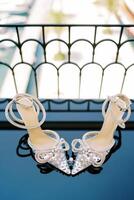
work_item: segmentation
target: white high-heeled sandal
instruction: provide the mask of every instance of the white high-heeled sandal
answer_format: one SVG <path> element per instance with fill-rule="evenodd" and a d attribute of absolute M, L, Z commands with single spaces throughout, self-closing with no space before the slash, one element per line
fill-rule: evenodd
<path fill-rule="evenodd" d="M 96 167 L 100 167 L 104 162 L 108 153 L 109 153 L 112 147 L 114 146 L 115 142 L 114 138 L 112 139 L 110 144 L 109 144 L 103 148 L 98 150 L 97 148 L 95 149 L 90 141 L 90 139 L 97 137 L 97 136 L 99 133 L 99 131 L 94 131 L 92 132 L 88 132 L 83 135 L 82 139 L 74 139 L 72 142 L 72 151 L 77 154 L 72 171 L 72 175 L 75 175 L 81 171 L 82 171 L 92 165 L 92 166 Z M 120 126 L 121 128 L 125 128 L 125 123 L 129 118 L 131 114 L 131 110 L 130 106 L 131 102 L 130 101 L 125 95 L 120 94 L 110 97 L 108 97 L 104 102 L 102 108 L 102 113 L 105 120 L 107 117 L 107 112 L 110 112 L 112 117 L 113 122 L 118 126 L 115 127 Z M 111 108 L 111 103 L 115 103 L 121 112 L 122 113 L 119 119 L 115 116 L 113 111 Z M 126 116 L 124 119 L 122 118 L 124 114 L 127 110 L 128 111 Z M 107 111 L 106 113 L 105 111 L 108 103 L 109 101 L 109 105 Z M 88 139 L 88 143 L 87 141 Z"/>
<path fill-rule="evenodd" d="M 43 106 L 37 98 L 32 96 L 28 94 L 17 94 L 8 104 L 6 107 L 5 111 L 5 115 L 8 121 L 15 126 L 21 128 L 25 129 L 29 129 L 31 131 L 41 126 L 45 120 L 46 116 L 46 114 L 45 110 Z M 42 134 L 46 134 L 55 142 L 53 147 L 49 148 L 45 148 L 45 145 L 33 145 L 30 138 L 29 134 L 28 143 L 29 145 L 32 149 L 35 155 L 35 158 L 38 163 L 49 163 L 56 167 L 58 169 L 67 174 L 70 174 L 70 170 L 67 159 L 66 158 L 65 152 L 69 150 L 69 145 L 64 139 L 59 137 L 59 136 L 55 131 L 47 130 L 41 130 L 45 133 Z M 16 116 L 13 111 L 13 104 L 20 105 L 22 109 L 23 108 L 28 109 L 26 111 L 32 107 L 33 107 L 34 111 L 32 117 L 31 115 L 31 119 L 36 112 L 37 115 L 37 119 L 41 110 L 42 112 L 42 118 L 39 123 L 31 126 L 25 125 L 25 122 L 21 119 Z M 19 109 L 19 114 L 21 114 L 20 111 Z"/>

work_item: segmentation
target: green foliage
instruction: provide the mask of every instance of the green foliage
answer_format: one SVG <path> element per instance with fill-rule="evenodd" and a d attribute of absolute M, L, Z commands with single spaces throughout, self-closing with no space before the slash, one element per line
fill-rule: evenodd
<path fill-rule="evenodd" d="M 57 61 L 65 60 L 65 56 L 66 58 L 65 54 L 59 51 L 59 52 L 55 54 L 54 59 Z"/>
<path fill-rule="evenodd" d="M 116 12 L 118 8 L 119 0 L 96 0 L 95 3 L 98 4 L 102 5 L 103 6 L 111 12 Z"/>
<path fill-rule="evenodd" d="M 103 33 L 106 34 L 112 34 L 113 33 L 111 29 L 112 28 L 107 27 L 103 29 Z"/>
<path fill-rule="evenodd" d="M 63 23 L 65 20 L 67 16 L 61 11 L 51 11 L 49 15 L 49 19 L 51 23 L 52 22 L 53 24 L 53 22 L 59 24 Z"/>
<path fill-rule="evenodd" d="M 109 11 L 114 12 L 117 10 L 118 2 L 117 0 L 105 0 L 106 6 Z"/>
<path fill-rule="evenodd" d="M 49 14 L 49 15 L 48 19 L 49 23 L 60 24 L 65 24 L 67 19 L 69 19 L 69 18 L 73 16 L 71 15 L 65 14 L 61 11 L 54 11 L 52 10 Z M 60 46 L 60 42 L 59 45 L 59 50 L 54 56 L 54 60 L 58 61 L 65 60 L 66 56 L 65 54 L 61 52 Z M 61 35 L 63 30 L 64 30 L 64 27 L 54 27 L 52 28 L 55 33 L 56 33 L 58 37 L 59 39 Z"/>

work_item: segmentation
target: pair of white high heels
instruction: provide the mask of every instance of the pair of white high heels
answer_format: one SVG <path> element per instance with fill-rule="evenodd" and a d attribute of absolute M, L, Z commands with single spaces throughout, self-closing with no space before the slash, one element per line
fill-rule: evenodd
<path fill-rule="evenodd" d="M 50 130 L 42 130 L 40 126 L 45 122 L 46 114 L 45 109 L 38 99 L 28 94 L 17 94 L 8 104 L 6 107 L 5 114 L 8 121 L 12 124 L 20 128 L 27 129 L 29 134 L 28 143 L 34 152 L 35 158 L 38 163 L 49 163 L 66 174 L 70 174 L 75 175 L 92 165 L 93 166 L 97 167 L 101 166 L 104 162 L 108 153 L 109 153 L 115 142 L 113 136 L 114 132 L 118 125 L 123 128 L 125 128 L 125 122 L 129 119 L 131 112 L 130 104 L 131 104 L 130 100 L 126 96 L 121 94 L 109 97 L 104 101 L 102 108 L 102 113 L 104 118 L 104 122 L 100 131 L 94 132 L 88 132 L 83 135 L 82 139 L 74 139 L 72 142 L 72 150 L 76 155 L 76 159 L 73 161 L 71 157 L 68 161 L 65 152 L 69 150 L 69 144 L 54 131 Z M 13 106 L 15 103 L 19 116 L 15 115 L 13 111 Z M 39 123 L 38 119 L 41 112 L 42 112 L 42 118 Z M 70 168 L 70 162 L 74 162 L 72 170 Z M 126 116 L 123 120 L 123 116 L 127 112 Z M 107 112 L 105 110 L 107 106 Z M 20 120 L 19 115 L 21 118 Z"/>

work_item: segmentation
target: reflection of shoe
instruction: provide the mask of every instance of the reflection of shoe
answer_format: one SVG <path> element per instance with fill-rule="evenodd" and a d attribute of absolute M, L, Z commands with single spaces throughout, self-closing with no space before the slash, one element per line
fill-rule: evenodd
<path fill-rule="evenodd" d="M 113 96 L 105 100 L 102 107 L 102 113 L 104 117 L 104 122 L 102 127 L 100 131 L 91 132 L 87 132 L 87 133 L 83 135 L 82 139 L 74 139 L 72 142 L 72 150 L 74 153 L 78 153 L 72 170 L 72 175 L 74 175 L 87 168 L 90 166 L 99 167 L 103 164 L 106 158 L 106 157 L 115 143 L 115 141 L 113 137 L 115 129 L 116 129 L 118 125 L 123 128 L 125 128 L 125 122 L 129 119 L 131 112 L 130 104 L 131 104 L 130 100 L 124 95 L 120 94 L 119 95 Z M 128 111 L 127 115 L 124 119 L 122 118 L 124 114 L 127 110 Z M 108 112 L 105 112 L 105 108 L 106 108 L 108 101 L 109 103 L 107 111 Z"/>
<path fill-rule="evenodd" d="M 67 174 L 70 174 L 70 170 L 66 157 L 65 151 L 69 151 L 69 147 L 68 143 L 55 132 L 50 130 L 42 130 L 40 127 L 43 123 L 45 121 L 46 113 L 44 108 L 38 99 L 28 94 L 19 94 L 14 97 L 12 101 L 10 101 L 6 108 L 5 113 L 7 120 L 12 124 L 20 128 L 27 129 L 29 134 L 28 143 L 29 145 L 32 149 L 35 155 L 35 159 L 40 163 L 47 163 L 47 162 L 51 164 L 62 171 Z M 18 112 L 22 119 L 18 118 L 19 117 L 15 115 L 13 111 L 13 104 L 15 104 Z M 38 118 L 39 116 L 41 110 L 42 112 L 42 118 L 40 122 L 39 122 Z"/>

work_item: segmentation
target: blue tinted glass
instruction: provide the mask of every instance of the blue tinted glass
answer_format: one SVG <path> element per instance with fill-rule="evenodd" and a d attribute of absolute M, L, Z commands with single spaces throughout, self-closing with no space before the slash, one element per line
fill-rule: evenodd
<path fill-rule="evenodd" d="M 134 136 L 133 131 L 122 131 L 121 148 L 116 151 L 111 157 L 103 166 L 103 168 L 99 174 L 93 174 L 86 171 L 74 177 L 69 177 L 60 173 L 56 171 L 53 171 L 47 174 L 41 174 L 39 170 L 36 165 L 37 163 L 33 160 L 31 156 L 25 157 L 19 157 L 16 153 L 16 148 L 21 137 L 27 133 L 21 130 L 14 131 L 10 130 L 6 131 L 1 129 L 0 134 L 0 150 L 1 154 L 0 159 L 0 195 L 2 200 L 13 199 L 20 199 L 18 200 L 28 199 L 32 200 L 47 199 L 51 200 L 56 199 L 60 200 L 73 199 L 93 199 L 97 200 L 104 199 L 110 199 L 108 200 L 118 199 L 127 200 L 125 199 L 134 200 L 134 188 L 133 190 L 134 174 L 133 172 L 134 168 L 134 157 L 133 152 Z M 85 131 L 58 131 L 59 135 L 63 137 L 70 143 L 73 138 L 80 138 Z"/>

